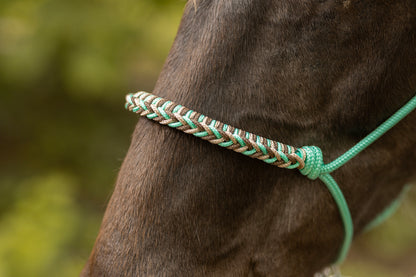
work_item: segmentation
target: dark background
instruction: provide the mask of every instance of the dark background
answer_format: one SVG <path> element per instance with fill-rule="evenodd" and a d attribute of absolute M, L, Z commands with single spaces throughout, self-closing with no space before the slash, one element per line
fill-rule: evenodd
<path fill-rule="evenodd" d="M 77 276 L 91 251 L 106 204 L 111 194 L 118 170 L 126 153 L 137 117 L 123 109 L 125 93 L 141 90 L 151 91 L 174 38 L 185 2 L 181 0 L 66 0 L 1 0 L 0 5 L 0 277 L 41 276 Z M 343 269 L 344 276 L 376 276 L 380 277 L 413 276 L 416 272 L 416 194 L 414 189 L 405 200 L 400 210 L 391 220 L 374 231 L 359 237 Z"/>

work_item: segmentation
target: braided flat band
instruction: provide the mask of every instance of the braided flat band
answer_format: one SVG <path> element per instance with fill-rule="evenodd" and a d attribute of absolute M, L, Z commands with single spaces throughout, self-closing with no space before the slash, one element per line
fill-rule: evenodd
<path fill-rule="evenodd" d="M 212 119 L 206 116 L 170 101 L 146 92 L 140 92 L 134 95 L 130 94 L 125 98 L 127 99 L 126 108 L 141 115 L 160 123 L 187 133 L 234 151 L 282 168 L 304 168 L 306 155 L 305 150 L 271 140 L 236 128 L 218 121 Z"/>
<path fill-rule="evenodd" d="M 324 164 L 322 150 L 316 146 L 305 146 L 298 148 L 259 136 L 223 123 L 170 101 L 146 92 L 139 92 L 126 95 L 126 109 L 159 123 L 195 136 L 215 144 L 248 156 L 282 168 L 292 169 L 296 168 L 310 179 L 314 180 L 319 178 L 327 187 L 334 199 L 339 209 L 341 218 L 343 222 L 345 235 L 336 264 L 341 263 L 346 257 L 353 238 L 353 223 L 347 203 L 338 185 L 330 173 L 341 167 L 385 133 L 416 108 L 416 95 L 412 99 L 376 129 L 337 159 L 328 164 Z M 384 217 L 392 210 L 389 208 L 378 217 Z"/>

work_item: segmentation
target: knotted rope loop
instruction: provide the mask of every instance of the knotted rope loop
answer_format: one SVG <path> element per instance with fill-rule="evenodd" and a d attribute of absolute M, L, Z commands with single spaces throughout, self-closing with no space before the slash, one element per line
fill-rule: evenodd
<path fill-rule="evenodd" d="M 301 149 L 305 152 L 306 156 L 304 167 L 300 170 L 301 173 L 306 176 L 310 179 L 314 180 L 320 177 L 323 167 L 324 167 L 323 156 L 322 152 L 320 148 L 316 146 L 305 146 L 301 148 L 299 149 Z"/>

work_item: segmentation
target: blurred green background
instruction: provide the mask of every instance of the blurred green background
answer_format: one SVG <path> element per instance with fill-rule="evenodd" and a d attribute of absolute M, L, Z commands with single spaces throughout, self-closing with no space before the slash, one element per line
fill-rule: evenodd
<path fill-rule="evenodd" d="M 91 251 L 106 204 L 111 194 L 117 173 L 128 147 L 133 129 L 137 118 L 124 110 L 124 94 L 138 90 L 152 90 L 175 35 L 185 3 L 183 0 L 65 0 L 0 0 L 0 277 L 41 276 L 77 276 Z M 343 269 L 345 276 L 413 276 L 416 272 L 416 193 L 413 189 L 396 215 L 380 228 L 358 238 Z"/>

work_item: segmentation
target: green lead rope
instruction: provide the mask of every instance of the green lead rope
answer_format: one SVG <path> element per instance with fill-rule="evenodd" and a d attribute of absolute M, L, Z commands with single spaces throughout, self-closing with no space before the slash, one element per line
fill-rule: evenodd
<path fill-rule="evenodd" d="M 298 168 L 302 174 L 313 180 L 319 179 L 324 183 L 334 199 L 339 209 L 345 232 L 344 240 L 335 264 L 341 263 L 346 257 L 352 241 L 354 228 L 348 205 L 337 183 L 330 174 L 342 166 L 357 155 L 394 126 L 416 108 L 416 95 L 406 104 L 376 129 L 338 158 L 328 164 L 324 164 L 322 150 L 316 146 L 305 146 L 298 148 L 268 139 L 239 129 L 212 119 L 206 116 L 169 101 L 146 92 L 126 95 L 126 109 L 132 111 L 164 125 L 174 128 L 208 141 L 212 143 L 279 167 L 291 169 Z M 392 205 L 376 218 L 376 222 L 369 224 L 373 225 L 388 216 L 397 205 L 395 200 Z"/>
<path fill-rule="evenodd" d="M 338 169 L 365 149 L 389 130 L 416 108 L 416 95 L 412 99 L 372 132 L 338 158 L 328 164 L 324 164 L 321 151 L 317 146 L 307 147 L 302 147 L 306 150 L 307 156 L 306 154 L 305 167 L 299 171 L 312 180 L 319 178 L 326 186 L 332 195 L 339 209 L 344 225 L 345 236 L 336 264 L 342 263 L 345 259 L 352 241 L 354 228 L 348 205 L 337 183 L 329 174 Z M 370 229 L 391 215 L 398 205 L 399 201 L 394 201 L 383 213 L 376 217 L 376 221 L 370 223 L 370 225 L 365 229 Z"/>

